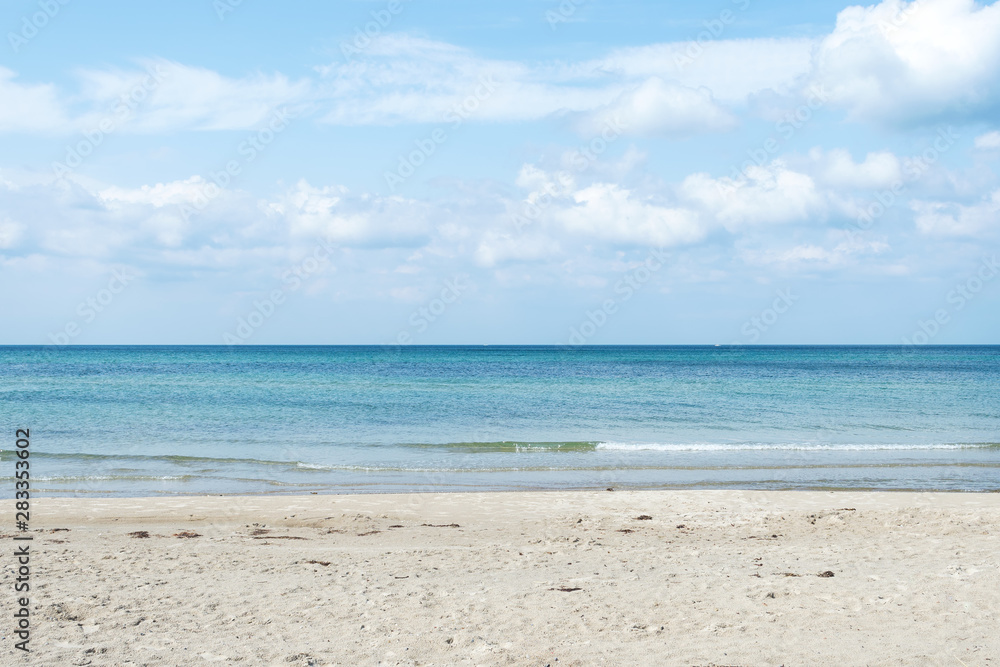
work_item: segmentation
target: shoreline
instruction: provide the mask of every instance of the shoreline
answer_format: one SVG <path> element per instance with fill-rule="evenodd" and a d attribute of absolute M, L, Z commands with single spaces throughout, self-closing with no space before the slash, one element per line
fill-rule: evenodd
<path fill-rule="evenodd" d="M 1000 653 L 1000 641 L 990 629 L 1000 626 L 1000 494 L 956 492 L 608 490 L 110 498 L 36 498 L 32 500 L 33 560 L 32 658 L 40 664 L 227 664 L 347 665 L 375 662 L 404 665 L 457 664 L 576 665 L 601 664 L 733 665 L 966 663 L 979 664 Z M 13 502 L 2 503 L 2 525 L 11 526 Z M 12 586 L 10 568 L 4 568 L 3 587 Z M 0 653 L 16 654 L 7 639 Z"/>
<path fill-rule="evenodd" d="M 668 487 L 616 486 L 607 488 L 595 486 L 577 487 L 535 487 L 515 489 L 503 488 L 478 489 L 458 488 L 437 488 L 425 491 L 345 490 L 322 490 L 314 492 L 289 491 L 214 493 L 163 492 L 156 495 L 96 492 L 80 496 L 78 491 L 61 493 L 48 490 L 32 492 L 33 500 L 57 501 L 150 500 L 191 500 L 213 498 L 285 498 L 345 497 L 358 496 L 399 497 L 440 495 L 563 494 L 582 494 L 608 492 L 629 493 L 695 493 L 772 494 L 845 494 L 940 495 L 1000 496 L 1000 485 L 995 489 L 973 489 L 909 488 L 905 487 L 887 488 L 859 487 L 789 487 L 761 489 L 725 487 L 705 485 L 701 486 L 672 486 Z M 0 502 L 13 500 L 13 495 L 0 495 Z"/>

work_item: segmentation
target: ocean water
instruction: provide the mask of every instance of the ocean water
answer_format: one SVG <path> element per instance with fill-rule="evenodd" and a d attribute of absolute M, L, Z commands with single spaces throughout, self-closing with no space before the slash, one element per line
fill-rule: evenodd
<path fill-rule="evenodd" d="M 603 488 L 873 489 L 1000 490 L 1000 347 L 211 347 L 0 347 L 0 401 L 4 431 L 0 464 L 8 481 L 0 493 L 12 496 L 14 429 L 31 429 L 33 485 L 39 495 L 131 495 Z"/>

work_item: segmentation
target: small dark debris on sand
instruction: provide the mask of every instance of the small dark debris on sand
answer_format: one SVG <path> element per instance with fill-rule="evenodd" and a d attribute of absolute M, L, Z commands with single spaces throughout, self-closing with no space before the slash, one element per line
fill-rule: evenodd
<path fill-rule="evenodd" d="M 181 538 L 194 538 L 201 537 L 201 535 L 197 533 L 188 531 L 183 531 L 173 535 L 174 537 Z"/>
<path fill-rule="evenodd" d="M 619 529 L 617 532 L 623 533 L 627 534 L 635 532 L 634 530 L 630 529 Z"/>
<path fill-rule="evenodd" d="M 265 540 L 275 539 L 298 540 L 304 540 L 308 538 L 297 536 L 279 536 L 270 535 L 266 536 L 256 536 L 252 539 Z"/>
<path fill-rule="evenodd" d="M 818 573 L 817 576 L 823 578 L 830 578 L 835 576 L 834 572 L 830 571 L 825 571 Z"/>
<path fill-rule="evenodd" d="M 261 528 L 258 528 L 251 531 L 250 535 L 255 536 L 260 535 L 264 535 L 270 533 L 270 530 Z"/>
<path fill-rule="evenodd" d="M 358 533 L 357 536 L 367 536 L 377 534 L 381 532 L 382 531 L 377 530 L 374 530 L 365 532 L 361 533 Z"/>
<path fill-rule="evenodd" d="M 644 514 L 637 517 L 636 516 L 636 520 L 652 520 L 653 517 L 649 515 Z"/>
<path fill-rule="evenodd" d="M 789 572 L 784 572 L 786 573 L 781 573 L 783 576 L 788 577 L 801 577 L 802 575 Z"/>
<path fill-rule="evenodd" d="M 577 587 L 559 587 L 555 588 L 550 588 L 549 590 L 564 592 L 572 592 L 582 590 L 581 588 Z"/>
<path fill-rule="evenodd" d="M 613 488 L 609 487 L 605 490 L 607 491 L 612 492 L 615 490 Z"/>
<path fill-rule="evenodd" d="M 678 529 L 685 529 L 687 525 L 683 524 L 679 524 L 675 526 Z"/>
<path fill-rule="evenodd" d="M 424 523 L 426 524 L 420 524 L 424 527 L 447 528 L 460 528 L 460 525 L 456 523 L 446 524 L 430 524 Z"/>
<path fill-rule="evenodd" d="M 68 532 L 71 530 L 67 528 L 54 528 L 47 531 L 51 533 L 60 532 Z"/>
<path fill-rule="evenodd" d="M 128 533 L 129 536 L 133 538 L 150 538 L 150 535 L 148 531 L 143 530 L 141 531 L 137 531 Z"/>
<path fill-rule="evenodd" d="M 320 565 L 325 567 L 330 565 L 332 563 L 328 562 L 315 560 L 307 560 L 309 561 L 305 561 L 305 563 L 310 564 Z"/>
<path fill-rule="evenodd" d="M 387 527 L 391 529 L 396 528 L 403 528 L 406 526 L 402 525 L 396 524 L 395 525 L 391 525 Z"/>
<path fill-rule="evenodd" d="M 856 511 L 856 508 L 840 508 L 840 509 L 836 511 Z"/>
<path fill-rule="evenodd" d="M 405 575 L 407 576 L 394 576 L 395 579 L 405 579 L 409 578 L 409 575 Z"/>

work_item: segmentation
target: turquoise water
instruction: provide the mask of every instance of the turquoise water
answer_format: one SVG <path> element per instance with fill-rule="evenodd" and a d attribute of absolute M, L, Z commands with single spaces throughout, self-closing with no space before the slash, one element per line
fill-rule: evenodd
<path fill-rule="evenodd" d="M 0 396 L 6 439 L 0 461 L 5 476 L 13 471 L 14 428 L 31 428 L 33 485 L 44 495 L 134 495 L 210 493 L 278 493 L 554 488 L 815 488 L 999 490 L 1000 482 L 1000 347 L 0 347 Z"/>

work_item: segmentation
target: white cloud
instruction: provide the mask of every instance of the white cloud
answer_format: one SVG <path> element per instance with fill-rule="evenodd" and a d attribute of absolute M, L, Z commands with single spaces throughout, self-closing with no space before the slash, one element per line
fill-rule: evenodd
<path fill-rule="evenodd" d="M 220 188 L 197 175 L 186 179 L 131 188 L 112 186 L 101 186 L 93 189 L 95 197 L 114 218 L 133 221 L 134 229 L 155 239 L 156 244 L 172 248 L 208 243 L 213 245 L 235 243 L 234 235 L 242 238 L 255 235 L 256 227 L 252 218 L 247 219 L 248 202 L 245 193 Z M 224 221 L 231 216 L 243 220 L 242 226 L 233 228 Z"/>
<path fill-rule="evenodd" d="M 874 240 L 849 239 L 838 243 L 822 245 L 815 243 L 804 243 L 785 248 L 775 247 L 764 249 L 747 249 L 742 252 L 742 257 L 748 264 L 760 266 L 773 266 L 788 269 L 802 268 L 807 270 L 812 269 L 834 269 L 855 264 L 859 256 L 886 253 L 892 248 L 884 241 Z"/>
<path fill-rule="evenodd" d="M 835 149 L 828 152 L 821 161 L 825 162 L 822 171 L 822 178 L 825 183 L 840 188 L 876 189 L 889 187 L 893 184 L 902 181 L 902 171 L 900 159 L 892 153 L 885 151 L 868 153 L 864 161 L 856 164 L 847 150 Z"/>
<path fill-rule="evenodd" d="M 66 118 L 54 86 L 49 84 L 31 85 L 23 85 L 14 81 L 15 73 L 7 68 L 0 66 L 0 128 L 0 132 L 39 131 L 60 131 L 66 123 Z"/>
<path fill-rule="evenodd" d="M 382 34 L 353 59 L 316 68 L 317 77 L 295 81 L 280 73 L 231 77 L 206 68 L 160 59 L 140 61 L 141 69 L 89 69 L 78 72 L 81 90 L 72 115 L 51 84 L 24 85 L 13 82 L 14 72 L 0 67 L 0 93 L 7 103 L 0 110 L 0 130 L 74 131 L 94 128 L 125 96 L 132 95 L 138 112 L 127 121 L 130 132 L 248 129 L 260 124 L 278 107 L 319 109 L 322 121 L 343 126 L 457 122 L 468 117 L 480 122 L 519 122 L 566 115 L 586 134 L 599 130 L 611 117 L 620 116 L 634 134 L 674 136 L 731 130 L 736 124 L 735 113 L 753 99 L 791 100 L 818 83 L 854 118 L 893 122 L 982 116 L 1000 107 L 1000 3 L 982 7 L 969 0 L 885 0 L 878 5 L 843 9 L 833 32 L 824 38 L 718 40 L 707 43 L 677 42 L 616 49 L 601 57 L 575 62 L 531 62 L 482 57 L 469 49 L 401 33 Z"/>
<path fill-rule="evenodd" d="M 566 246 L 602 242 L 617 245 L 641 245 L 663 247 L 694 242 L 702 239 L 708 231 L 695 210 L 672 206 L 655 198 L 624 187 L 619 184 L 596 180 L 588 184 L 579 184 L 572 175 L 564 172 L 550 173 L 531 165 L 523 165 L 516 180 L 520 186 L 530 190 L 521 201 L 508 205 L 511 214 L 500 221 L 503 227 L 497 234 L 487 234 L 477 252 L 480 261 L 488 264 L 508 258 L 532 259 L 556 252 Z"/>
<path fill-rule="evenodd" d="M 591 133 L 615 114 L 634 118 L 633 131 L 639 134 L 667 134 L 728 130 L 734 125 L 733 110 L 744 107 L 755 95 L 791 100 L 818 85 L 830 92 L 833 103 L 847 107 L 852 118 L 890 122 L 979 116 L 995 108 L 1000 100 L 997 88 L 1000 71 L 1000 3 L 981 8 L 971 0 L 887 0 L 871 7 L 850 7 L 839 13 L 835 30 L 824 38 L 719 40 L 701 45 L 689 42 L 662 43 L 614 50 L 602 57 L 576 62 L 529 63 L 482 58 L 467 49 L 402 34 L 380 36 L 357 60 L 320 68 L 330 109 L 326 121 L 345 125 L 440 121 L 489 80 L 496 88 L 474 104 L 476 120 L 508 122 L 539 119 L 559 113 L 588 114 L 578 127 Z"/>
<path fill-rule="evenodd" d="M 765 90 L 786 93 L 792 90 L 796 81 L 809 72 L 813 40 L 802 38 L 787 39 L 749 39 L 712 41 L 703 46 L 693 42 L 664 43 L 616 50 L 605 57 L 572 66 L 570 71 L 576 76 L 616 75 L 626 80 L 643 80 L 656 77 L 696 89 L 707 88 L 717 100 L 732 104 L 743 104 L 749 96 Z"/>
<path fill-rule="evenodd" d="M 596 183 L 573 193 L 573 205 L 560 208 L 554 213 L 554 217 L 568 233 L 619 244 L 642 245 L 662 247 L 697 241 L 704 237 L 706 231 L 695 211 L 659 205 L 616 184 Z"/>
<path fill-rule="evenodd" d="M 915 213 L 915 224 L 920 232 L 929 236 L 948 237 L 995 235 L 1000 228 L 1000 188 L 980 202 L 973 205 L 963 205 L 955 203 L 915 201 L 910 204 Z"/>
<path fill-rule="evenodd" d="M 240 189 L 219 189 L 199 176 L 130 188 L 71 177 L 0 192 L 0 248 L 11 248 L 22 254 L 38 251 L 71 257 L 91 257 L 99 260 L 144 258 L 150 265 L 165 269 L 174 264 L 195 265 L 202 259 L 225 258 L 227 263 L 250 262 L 262 256 L 282 256 L 295 248 L 310 248 L 322 238 L 344 247 L 383 248 L 424 246 L 435 240 L 459 236 L 438 209 L 434 220 L 443 229 L 439 232 L 431 223 L 430 206 L 419 201 L 367 194 L 355 195 L 342 186 L 314 187 L 304 180 L 262 200 Z M 30 213 L 32 227 L 12 222 L 12 218 L 21 218 Z M 460 239 L 443 243 L 463 243 Z"/>
<path fill-rule="evenodd" d="M 188 66 L 161 59 L 141 61 L 143 69 L 127 70 L 115 69 L 78 71 L 80 90 L 71 106 L 52 84 L 20 84 L 14 81 L 14 72 L 0 66 L 0 132 L 27 131 L 63 134 L 95 130 L 103 123 L 112 125 L 116 131 L 123 129 L 136 132 L 163 132 L 177 130 L 228 130 L 254 128 L 278 108 L 288 105 L 304 105 L 309 102 L 311 83 L 307 81 L 291 82 L 282 74 L 266 75 L 260 73 L 238 79 L 226 77 L 209 69 Z"/>
<path fill-rule="evenodd" d="M 902 122 L 983 117 L 1000 109 L 1000 2 L 981 7 L 972 0 L 885 0 L 878 5 L 848 7 L 839 13 L 834 31 L 823 38 L 751 39 L 664 43 L 616 49 L 600 57 L 574 62 L 531 62 L 482 57 L 469 49 L 397 32 L 378 36 L 353 60 L 316 67 L 317 77 L 295 81 L 280 73 L 227 76 L 213 70 L 162 59 L 143 60 L 138 69 L 88 69 L 79 71 L 80 93 L 74 97 L 59 96 L 53 84 L 17 84 L 11 71 L 0 66 L 0 131 L 71 132 L 95 127 L 125 96 L 132 95 L 139 112 L 127 120 L 130 132 L 248 129 L 258 125 L 279 107 L 320 109 L 323 121 L 344 126 L 455 122 L 467 116 L 481 122 L 520 122 L 568 114 L 586 134 L 601 129 L 608 119 L 619 115 L 636 135 L 675 135 L 732 130 L 736 112 L 754 98 L 791 100 L 818 83 L 855 119 Z M 75 100 L 72 114 L 63 98 Z"/>
<path fill-rule="evenodd" d="M 603 87 L 564 85 L 521 63 L 481 58 L 468 50 L 448 44 L 399 34 L 378 37 L 364 52 L 364 59 L 317 68 L 322 77 L 321 95 L 330 109 L 323 120 L 343 125 L 452 122 L 474 116 L 477 121 L 509 121 L 534 120 L 562 111 L 583 111 L 609 103 L 625 89 L 619 84 Z"/>
<path fill-rule="evenodd" d="M 715 179 L 704 173 L 693 174 L 685 179 L 680 188 L 681 195 L 691 201 L 696 202 L 728 230 L 734 232 L 747 225 L 776 224 L 807 220 L 826 215 L 826 204 L 813 179 L 809 175 L 791 170 L 782 162 L 776 161 L 766 166 L 752 166 L 747 169 L 745 178 L 736 180 L 726 177 Z"/>
<path fill-rule="evenodd" d="M 627 131 L 642 134 L 678 134 L 732 129 L 736 120 L 717 100 L 741 105 L 750 94 L 767 89 L 786 91 L 808 70 L 810 40 L 744 40 L 715 43 L 689 65 L 677 65 L 690 45 L 682 43 L 618 50 L 601 59 L 569 64 L 553 63 L 535 65 L 482 58 L 463 48 L 401 34 L 391 34 L 375 39 L 359 60 L 317 68 L 323 78 L 322 95 L 331 108 L 323 120 L 344 125 L 416 122 L 436 123 L 468 117 L 481 121 L 505 122 L 541 119 L 556 114 L 587 114 L 576 126 L 586 133 L 598 132 L 615 114 L 631 122 Z"/>
<path fill-rule="evenodd" d="M 306 103 L 309 97 L 311 84 L 307 81 L 292 82 L 282 74 L 267 75 L 260 73 L 238 79 L 227 77 L 209 69 L 189 66 L 163 59 L 144 61 L 145 70 L 133 71 L 109 70 L 85 70 L 80 73 L 84 93 L 91 104 L 102 111 L 93 111 L 78 121 L 83 127 L 94 126 L 113 109 L 120 107 L 123 97 L 136 111 L 128 124 L 130 131 L 159 132 L 177 129 L 210 130 L 228 130 L 253 128 L 265 120 L 279 107 Z"/>
<path fill-rule="evenodd" d="M 833 102 L 847 107 L 852 118 L 889 122 L 929 121 L 943 117 L 974 117 L 997 109 L 1000 74 L 1000 2 L 983 7 L 970 0 L 923 0 L 908 3 L 901 0 L 885 0 L 879 4 L 867 7 L 855 6 L 840 11 L 834 31 L 823 40 L 816 53 L 814 79 L 830 91 Z"/>
<path fill-rule="evenodd" d="M 187 179 L 152 185 L 143 185 L 137 188 L 124 188 L 116 186 L 110 186 L 98 191 L 98 197 L 108 205 L 114 207 L 124 203 L 131 204 L 148 204 L 158 208 L 169 205 L 193 204 L 197 199 L 205 196 L 205 189 L 208 184 L 201 176 L 193 176 Z"/>
<path fill-rule="evenodd" d="M 4 173 L 4 180 L 25 185 L 0 191 L 0 243 L 7 259 L 35 254 L 109 262 L 140 262 L 154 273 L 237 270 L 268 276 L 279 275 L 294 257 L 326 238 L 346 252 L 386 253 L 340 275 L 380 275 L 378 293 L 404 298 L 408 284 L 443 267 L 488 268 L 500 282 L 498 271 L 514 268 L 523 284 L 564 275 L 567 266 L 591 282 L 602 278 L 604 269 L 582 269 L 588 263 L 634 247 L 743 247 L 750 240 L 762 249 L 741 252 L 744 263 L 791 271 L 850 267 L 860 255 L 887 252 L 888 246 L 859 234 L 849 242 L 816 240 L 833 231 L 824 223 L 835 214 L 840 189 L 872 186 L 896 175 L 899 161 L 890 153 L 873 152 L 857 163 L 847 151 L 815 152 L 792 168 L 782 160 L 748 170 L 747 178 L 735 180 L 694 173 L 678 184 L 663 183 L 641 172 L 608 179 L 600 168 L 572 174 L 573 178 L 526 163 L 514 179 L 523 192 L 516 201 L 491 189 L 457 189 L 455 199 L 426 201 L 353 192 L 338 185 L 316 186 L 304 180 L 261 199 L 238 189 L 224 191 L 186 220 L 179 207 L 194 204 L 204 193 L 208 182 L 196 177 L 130 188 L 71 178 L 42 184 L 30 177 Z M 980 235 L 995 229 L 1000 200 L 1000 191 L 972 207 L 948 202 L 915 202 L 917 229 L 928 235 Z M 521 210 L 525 202 L 534 202 L 538 213 L 520 230 L 512 223 L 510 213 Z M 32 227 L 7 222 L 24 219 L 30 211 Z"/>
<path fill-rule="evenodd" d="M 992 131 L 976 137 L 974 142 L 975 148 L 983 150 L 991 150 L 1000 149 L 1000 131 Z"/>
<path fill-rule="evenodd" d="M 320 79 L 293 81 L 283 74 L 257 73 L 235 79 L 209 69 L 162 59 L 143 60 L 139 69 L 86 69 L 77 72 L 81 92 L 76 96 L 79 112 L 71 115 L 51 84 L 25 85 L 14 84 L 12 71 L 0 68 L 0 93 L 6 103 L 0 110 L 0 131 L 23 130 L 68 131 L 91 130 L 106 118 L 115 119 L 123 99 L 129 107 L 128 130 L 138 132 L 247 129 L 257 125 L 279 106 L 294 105 L 323 107 L 326 122 L 343 125 L 444 122 L 466 116 L 482 121 L 532 121 L 559 113 L 595 113 L 598 117 L 614 111 L 633 118 L 638 133 L 669 133 L 731 129 L 735 120 L 719 103 L 742 104 L 753 93 L 768 89 L 786 91 L 808 65 L 809 40 L 744 40 L 715 42 L 686 66 L 677 63 L 693 46 L 687 42 L 617 50 L 601 59 L 571 64 L 550 63 L 537 65 L 479 57 L 471 51 L 449 44 L 398 33 L 377 37 L 358 59 L 316 68 Z"/>
<path fill-rule="evenodd" d="M 735 117 L 715 103 L 710 92 L 706 89 L 697 90 L 672 83 L 668 83 L 657 77 L 652 77 L 634 89 L 618 97 L 613 103 L 590 114 L 579 124 L 585 134 L 599 134 L 604 127 L 621 126 L 626 133 L 644 135 L 685 135 L 702 132 L 725 131 L 737 126 Z"/>
<path fill-rule="evenodd" d="M 271 216 L 280 219 L 294 238 L 325 238 L 339 243 L 374 247 L 413 246 L 427 244 L 433 231 L 426 205 L 400 197 L 382 197 L 371 195 L 352 197 L 347 189 L 339 186 L 315 187 L 302 179 L 291 189 L 266 205 Z"/>

